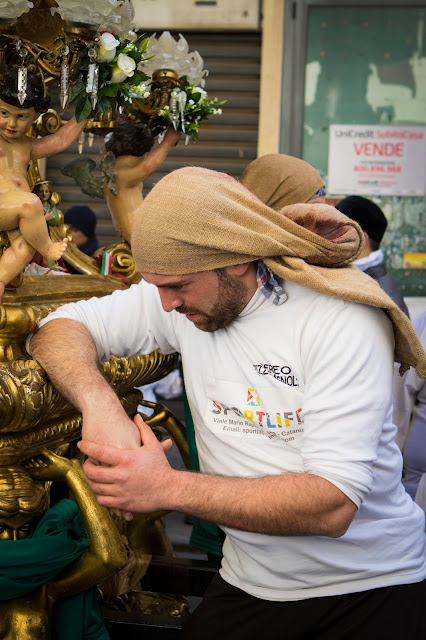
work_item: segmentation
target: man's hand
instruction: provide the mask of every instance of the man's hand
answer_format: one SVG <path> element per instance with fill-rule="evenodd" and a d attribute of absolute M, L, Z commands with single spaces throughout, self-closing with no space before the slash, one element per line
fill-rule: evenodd
<path fill-rule="evenodd" d="M 171 468 L 164 453 L 173 445 L 171 440 L 160 443 L 148 425 L 137 415 L 133 421 L 139 430 L 143 446 L 136 449 L 125 449 L 102 445 L 84 440 L 78 443 L 79 449 L 89 457 L 84 466 L 84 470 L 89 480 L 91 487 L 98 497 L 98 503 L 109 508 L 122 510 L 127 518 L 129 512 L 150 512 L 168 508 L 167 497 L 177 472 Z M 92 460 L 98 461 L 100 465 L 95 464 Z"/>

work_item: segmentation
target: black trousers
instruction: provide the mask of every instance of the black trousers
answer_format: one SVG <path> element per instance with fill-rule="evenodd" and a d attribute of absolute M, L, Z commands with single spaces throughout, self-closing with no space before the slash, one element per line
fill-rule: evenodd
<path fill-rule="evenodd" d="M 207 590 L 203 601 L 194 612 L 183 630 L 183 640 L 426 640 L 426 580 L 419 583 L 381 588 L 338 596 L 322 597 L 290 602 L 274 602 L 253 597 L 227 583 L 217 573 Z"/>

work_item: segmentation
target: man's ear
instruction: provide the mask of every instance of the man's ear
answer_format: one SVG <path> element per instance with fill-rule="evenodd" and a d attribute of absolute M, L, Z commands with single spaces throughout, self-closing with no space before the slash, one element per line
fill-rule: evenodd
<path fill-rule="evenodd" d="M 246 262 L 244 263 L 238 264 L 227 267 L 225 267 L 225 271 L 229 274 L 227 275 L 236 276 L 243 276 L 248 272 L 252 265 L 256 264 L 253 262 Z"/>

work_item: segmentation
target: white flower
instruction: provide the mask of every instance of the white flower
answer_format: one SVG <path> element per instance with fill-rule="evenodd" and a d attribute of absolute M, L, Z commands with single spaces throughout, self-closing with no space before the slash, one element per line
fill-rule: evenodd
<path fill-rule="evenodd" d="M 108 32 L 104 32 L 99 38 L 99 49 L 97 61 L 102 63 L 103 62 L 111 62 L 115 56 L 116 52 L 116 47 L 121 43 L 114 36 L 114 35 Z"/>
<path fill-rule="evenodd" d="M 145 91 L 143 94 L 144 99 L 145 98 L 148 98 L 150 96 L 150 92 L 149 91 Z"/>
<path fill-rule="evenodd" d="M 120 53 L 117 62 L 117 66 L 113 70 L 112 74 L 111 83 L 119 83 L 123 82 L 127 78 L 133 76 L 136 65 L 135 61 L 124 53 Z"/>
<path fill-rule="evenodd" d="M 190 99 L 188 104 L 190 105 L 194 105 L 195 104 L 194 100 Z"/>
<path fill-rule="evenodd" d="M 201 95 L 201 99 L 205 98 L 207 96 L 207 92 L 203 89 L 197 86 L 196 86 L 192 88 L 192 93 L 200 93 Z"/>
<path fill-rule="evenodd" d="M 220 109 L 215 109 L 213 110 L 213 114 L 217 114 L 220 115 L 222 114 L 222 109 L 218 108 Z"/>

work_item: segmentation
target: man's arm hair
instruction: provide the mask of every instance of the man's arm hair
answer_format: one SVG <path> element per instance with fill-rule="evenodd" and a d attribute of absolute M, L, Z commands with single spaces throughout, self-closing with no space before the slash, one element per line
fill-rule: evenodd
<path fill-rule="evenodd" d="M 56 389 L 74 406 L 83 414 L 83 432 L 85 438 L 120 447 L 129 447 L 140 446 L 140 437 L 134 424 L 126 414 L 117 396 L 100 371 L 95 343 L 87 328 L 78 321 L 62 318 L 52 320 L 40 328 L 32 337 L 29 348 L 32 355 L 45 370 Z"/>
<path fill-rule="evenodd" d="M 141 432 L 143 446 L 136 450 L 120 450 L 85 441 L 79 445 L 82 451 L 107 466 L 97 467 L 89 460 L 85 465 L 85 471 L 98 498 L 99 503 L 105 506 L 133 512 L 150 512 L 163 509 L 180 511 L 227 527 L 269 535 L 292 536 L 317 536 L 340 537 L 346 532 L 357 510 L 357 506 L 337 487 L 325 478 L 309 473 L 294 473 L 248 478 L 224 477 L 173 469 L 169 464 L 163 450 L 165 443 L 159 443 L 149 427 L 138 416 L 134 419 Z"/>

